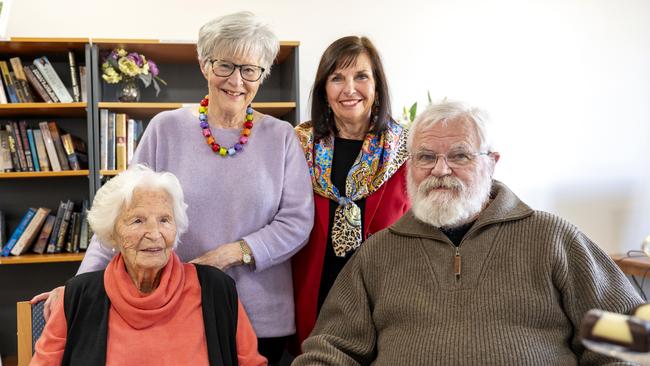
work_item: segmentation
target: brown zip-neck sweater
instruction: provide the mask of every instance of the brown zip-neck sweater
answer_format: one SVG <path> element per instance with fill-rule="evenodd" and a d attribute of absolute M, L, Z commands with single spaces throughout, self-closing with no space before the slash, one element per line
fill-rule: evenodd
<path fill-rule="evenodd" d="M 574 226 L 553 214 L 533 210 L 521 201 L 504 184 L 494 181 L 492 200 L 465 236 L 457 249 L 439 229 L 419 221 L 409 212 L 388 230 L 375 234 L 357 252 L 339 275 L 323 307 L 311 337 L 303 343 L 304 354 L 295 360 L 294 365 L 556 365 L 562 366 L 624 364 L 586 350 L 580 343 L 577 330 L 584 313 L 592 307 L 625 314 L 642 302 L 630 283 L 608 256 Z M 460 255 L 460 276 L 456 267 Z"/>

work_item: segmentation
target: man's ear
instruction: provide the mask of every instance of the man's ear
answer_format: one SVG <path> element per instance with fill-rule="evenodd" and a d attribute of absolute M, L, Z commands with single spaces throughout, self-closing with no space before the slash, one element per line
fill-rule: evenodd
<path fill-rule="evenodd" d="M 495 163 L 495 164 L 499 161 L 500 157 L 500 153 L 498 152 L 491 152 L 490 155 L 494 159 Z"/>

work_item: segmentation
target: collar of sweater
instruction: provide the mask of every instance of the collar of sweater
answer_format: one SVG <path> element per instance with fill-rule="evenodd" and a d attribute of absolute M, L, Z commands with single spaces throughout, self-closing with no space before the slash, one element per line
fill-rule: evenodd
<path fill-rule="evenodd" d="M 146 294 L 141 294 L 134 284 L 126 269 L 123 258 L 121 254 L 116 255 L 108 265 L 104 274 L 104 286 L 113 308 L 133 329 L 145 329 L 173 315 L 176 309 L 180 305 L 185 282 L 185 275 L 182 262 L 173 251 L 167 263 L 161 270 L 159 286 L 150 293 Z"/>
<path fill-rule="evenodd" d="M 494 179 L 490 196 L 492 200 L 480 214 L 472 228 L 466 234 L 467 237 L 480 228 L 490 225 L 503 222 L 519 220 L 531 215 L 535 212 L 522 201 L 504 184 Z M 449 241 L 443 232 L 438 228 L 425 223 L 415 218 L 410 210 L 388 230 L 398 235 L 425 238 L 443 241 Z"/>

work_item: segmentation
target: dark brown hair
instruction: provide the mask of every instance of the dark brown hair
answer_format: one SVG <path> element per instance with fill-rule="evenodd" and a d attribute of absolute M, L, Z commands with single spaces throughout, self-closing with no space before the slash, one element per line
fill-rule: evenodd
<path fill-rule="evenodd" d="M 388 86 L 381 60 L 375 47 L 367 37 L 348 36 L 339 39 L 334 42 L 326 49 L 321 58 L 311 93 L 311 117 L 314 129 L 314 135 L 315 141 L 332 133 L 337 134 L 337 130 L 333 116 L 327 116 L 330 112 L 327 102 L 326 85 L 328 77 L 337 69 L 346 68 L 355 64 L 359 55 L 365 53 L 370 60 L 375 82 L 375 99 L 379 99 L 379 105 L 371 117 L 370 132 L 380 133 L 386 130 L 391 112 Z M 372 122 L 376 114 L 376 123 Z"/>

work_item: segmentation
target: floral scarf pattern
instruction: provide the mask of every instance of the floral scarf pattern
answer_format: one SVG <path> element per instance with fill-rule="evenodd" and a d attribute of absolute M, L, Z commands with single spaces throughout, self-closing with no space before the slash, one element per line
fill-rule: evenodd
<path fill-rule="evenodd" d="M 391 120 L 386 131 L 380 134 L 368 133 L 364 139 L 361 150 L 346 178 L 346 188 L 347 196 L 342 195 L 331 181 L 331 174 L 334 149 L 334 136 L 331 135 L 314 142 L 312 122 L 306 122 L 298 125 L 295 129 L 303 148 L 311 176 L 313 189 L 316 194 L 338 202 L 339 206 L 336 208 L 332 230 L 332 242 L 336 256 L 342 257 L 359 247 L 362 241 L 361 222 L 361 209 L 353 202 L 364 198 L 373 193 L 395 173 L 407 159 L 406 140 L 407 130 L 396 122 Z"/>

